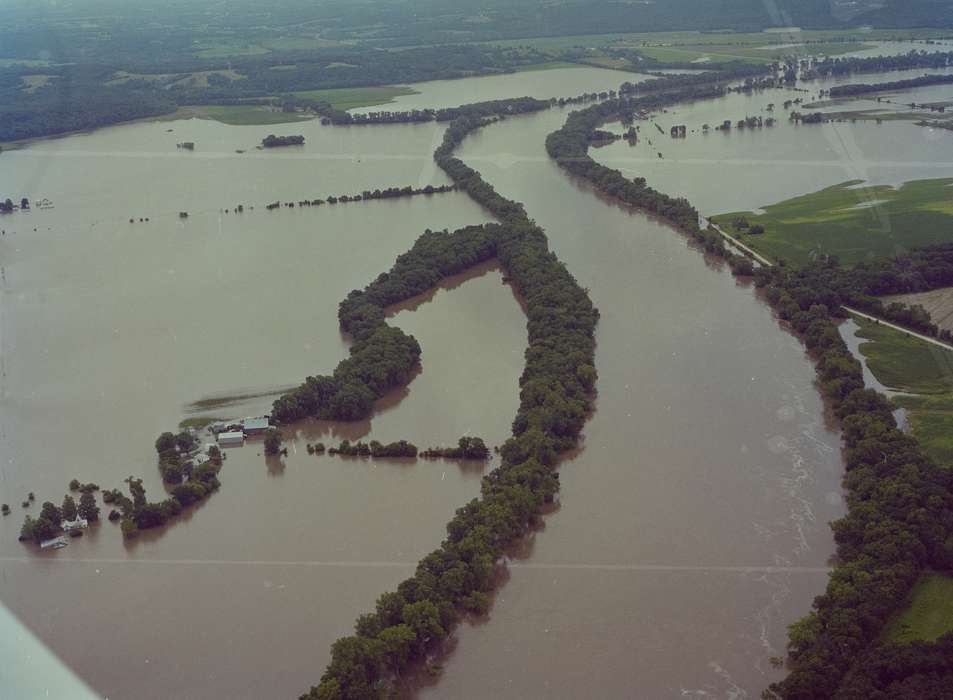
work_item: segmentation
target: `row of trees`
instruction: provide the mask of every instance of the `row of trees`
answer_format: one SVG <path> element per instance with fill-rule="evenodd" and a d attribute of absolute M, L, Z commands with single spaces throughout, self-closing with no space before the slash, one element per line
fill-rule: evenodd
<path fill-rule="evenodd" d="M 953 248 L 916 255 L 913 260 L 873 263 L 854 272 L 843 270 L 831 259 L 797 270 L 781 267 L 754 269 L 716 244 L 713 251 L 751 272 L 778 313 L 801 336 L 817 362 L 819 383 L 842 424 L 847 470 L 848 515 L 833 524 L 839 560 L 825 594 L 816 598 L 813 612 L 790 628 L 789 652 L 793 670 L 789 676 L 766 692 L 767 696 L 801 700 L 837 697 L 869 697 L 852 693 L 850 682 L 840 689 L 841 680 L 883 628 L 925 566 L 946 569 L 953 567 L 953 474 L 941 470 L 926 457 L 915 440 L 897 429 L 888 399 L 864 386 L 860 364 L 850 353 L 833 322 L 843 312 L 841 305 L 874 290 L 923 285 L 928 269 L 931 283 L 941 283 L 952 270 Z M 611 105 L 605 103 L 571 115 L 562 129 L 546 140 L 551 155 L 567 169 L 592 181 L 601 191 L 656 212 L 659 200 L 638 180 L 634 189 L 620 173 L 593 164 L 586 153 L 588 134 L 610 115 Z M 665 217 L 690 233 L 698 229 L 696 212 L 683 199 L 665 209 Z M 934 661 L 943 654 L 925 645 L 916 653 L 915 663 Z M 891 667 L 891 679 L 918 677 L 908 664 L 902 674 Z"/>
<path fill-rule="evenodd" d="M 906 54 L 860 58 L 856 57 L 826 57 L 820 60 L 802 61 L 800 75 L 801 79 L 805 80 L 856 73 L 875 73 L 918 68 L 943 68 L 953 65 L 953 52 L 930 52 L 914 50 Z"/>
<path fill-rule="evenodd" d="M 382 458 L 400 458 L 404 457 L 415 458 L 418 453 L 418 449 L 415 445 L 404 440 L 383 444 L 375 440 L 366 443 L 359 441 L 352 444 L 347 440 L 343 440 L 338 447 L 333 447 L 328 450 L 328 454 L 334 455 Z"/>
<path fill-rule="evenodd" d="M 421 453 L 421 457 L 430 458 L 469 459 L 484 460 L 488 459 L 490 455 L 490 451 L 482 439 L 477 437 L 464 436 L 459 439 L 456 447 L 438 448 L 440 447 L 431 447 Z"/>
<path fill-rule="evenodd" d="M 812 295 L 822 298 L 824 304 L 833 309 L 845 304 L 925 334 L 947 340 L 953 339 L 948 331 L 940 329 L 920 305 L 909 306 L 896 302 L 885 303 L 879 297 L 886 295 L 921 292 L 953 285 L 953 244 L 941 244 L 912 251 L 908 253 L 861 262 L 850 268 L 841 268 L 834 257 L 829 258 L 826 265 L 807 267 L 803 273 L 804 284 L 797 288 L 795 298 L 797 302 Z"/>
<path fill-rule="evenodd" d="M 840 682 L 868 647 L 880 634 L 886 621 L 901 605 L 914 582 L 927 566 L 944 570 L 953 567 L 953 474 L 939 468 L 927 458 L 916 441 L 897 428 L 889 401 L 880 393 L 864 388 L 861 367 L 841 338 L 832 319 L 844 314 L 829 282 L 842 272 L 833 260 L 796 270 L 781 267 L 761 268 L 755 272 L 757 284 L 766 289 L 766 298 L 802 338 L 816 360 L 820 386 L 840 420 L 846 469 L 847 515 L 832 524 L 839 560 L 824 594 L 815 599 L 812 613 L 790 627 L 788 647 L 792 669 L 790 676 L 770 689 L 779 698 L 869 697 L 852 694 L 850 681 L 841 689 Z"/>
<path fill-rule="evenodd" d="M 454 147 L 466 134 L 488 122 L 487 116 L 463 115 L 450 125 L 434 157 L 456 183 L 504 223 L 463 229 L 454 234 L 456 249 L 481 250 L 496 256 L 525 301 L 528 320 L 529 347 L 521 380 L 520 409 L 513 423 L 513 436 L 501 447 L 501 466 L 484 478 L 480 496 L 461 508 L 447 527 L 448 537 L 439 548 L 421 560 L 414 575 L 378 599 L 375 610 L 358 618 L 354 634 L 337 640 L 332 646 L 331 660 L 319 684 L 301 697 L 308 700 L 349 700 L 379 697 L 384 685 L 443 638 L 456 623 L 461 610 L 482 614 L 488 607 L 496 560 L 502 555 L 505 546 L 522 535 L 559 488 L 553 469 L 558 453 L 575 444 L 589 409 L 596 376 L 594 365 L 594 328 L 599 316 L 585 292 L 550 250 L 544 232 L 524 216 L 522 206 L 502 197 L 475 172 L 451 155 Z M 364 298 L 349 299 L 353 322 L 362 328 L 379 306 Z M 452 255 L 439 255 L 423 270 L 455 270 Z M 373 298 L 390 298 L 381 287 Z"/>
<path fill-rule="evenodd" d="M 458 107 L 401 111 L 386 111 L 366 113 L 354 113 L 338 110 L 333 110 L 325 115 L 323 123 L 339 125 L 349 125 L 426 122 L 435 121 L 442 122 L 454 120 L 465 115 L 473 117 L 502 116 L 540 111 L 549 108 L 555 101 L 537 99 L 529 97 L 488 101 L 480 103 L 474 103 Z"/>
<path fill-rule="evenodd" d="M 419 195 L 429 195 L 448 192 L 455 189 L 455 185 L 442 185 L 434 186 L 429 184 L 423 187 L 416 188 L 411 186 L 384 188 L 386 189 L 365 190 L 360 194 L 333 196 L 328 196 L 326 200 L 318 198 L 309 200 L 298 200 L 297 207 L 303 207 L 320 206 L 326 203 L 332 204 L 404 197 Z M 279 200 L 266 205 L 266 210 L 270 211 L 281 208 L 282 204 Z M 293 208 L 297 206 L 295 202 L 291 201 L 283 203 L 286 208 Z M 243 205 L 238 205 L 235 212 L 242 213 Z"/>
<path fill-rule="evenodd" d="M 868 84 L 853 84 L 830 87 L 829 96 L 833 98 L 849 97 L 874 92 L 901 90 L 925 86 L 948 84 L 953 83 L 953 75 L 924 75 L 916 78 L 887 82 Z"/>
<path fill-rule="evenodd" d="M 644 87 L 645 93 L 637 97 L 637 87 L 624 84 L 620 90 L 622 97 L 597 104 L 580 111 L 572 112 L 560 129 L 548 135 L 546 145 L 549 155 L 561 166 L 573 174 L 589 181 L 599 190 L 626 203 L 664 218 L 699 241 L 708 252 L 725 257 L 732 265 L 737 257 L 725 248 L 722 237 L 715 231 L 700 227 L 698 211 L 684 198 L 674 198 L 649 187 L 644 178 L 638 177 L 630 180 L 618 170 L 606 167 L 588 156 L 588 147 L 593 135 L 604 122 L 636 113 L 647 113 L 676 102 L 724 95 L 724 89 L 719 83 L 721 76 L 716 72 L 704 82 L 695 79 L 688 81 L 680 80 L 681 76 L 653 81 Z"/>

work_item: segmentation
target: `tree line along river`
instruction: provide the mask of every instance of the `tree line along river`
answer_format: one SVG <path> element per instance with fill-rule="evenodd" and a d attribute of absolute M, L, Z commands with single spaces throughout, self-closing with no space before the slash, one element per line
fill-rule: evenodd
<path fill-rule="evenodd" d="M 596 362 L 603 381 L 582 449 L 561 467 L 562 506 L 514 560 L 487 622 L 462 628 L 439 682 L 419 690 L 423 696 L 577 696 L 596 686 L 609 694 L 751 696 L 780 675 L 766 661 L 783 649 L 785 625 L 803 613 L 823 586 L 832 543 L 826 523 L 841 514 L 839 444 L 813 386 L 814 373 L 798 341 L 779 330 L 766 305 L 667 227 L 599 200 L 587 186 L 571 181 L 545 156 L 544 137 L 565 121 L 565 111 L 506 120 L 467 138 L 458 154 L 507 197 L 521 201 L 601 311 Z M 133 125 L 36 145 L 0 159 L 2 189 L 29 182 L 58 205 L 3 238 L 4 491 L 58 495 L 73 476 L 111 486 L 132 472 L 160 493 L 150 442 L 197 398 L 220 396 L 228 415 L 259 413 L 271 396 L 228 403 L 227 395 L 263 393 L 335 364 L 347 351 L 336 326 L 335 307 L 351 288 L 377 275 L 426 228 L 458 228 L 487 218 L 463 193 L 315 212 L 223 219 L 217 209 L 230 203 L 390 186 L 416 172 L 421 184 L 446 182 L 429 157 L 443 127 L 429 124 L 340 131 L 308 123 L 287 126 L 308 136 L 303 153 L 238 156 L 233 151 L 260 139 L 260 129 L 192 121 Z M 108 524 L 55 557 L 25 558 L 10 520 L 2 527 L 3 602 L 100 692 L 113 697 L 295 694 L 317 679 L 330 643 L 436 545 L 452 512 L 478 492 L 482 467 L 353 463 L 306 455 L 303 443 L 331 435 L 442 444 L 468 431 L 502 443 L 514 412 L 526 330 L 518 302 L 491 267 L 483 276 L 465 275 L 393 317 L 424 349 L 422 373 L 363 425 L 304 425 L 286 460 L 265 462 L 253 447 L 229 452 L 223 492 L 166 532 L 126 546 Z M 866 127 L 822 128 L 786 142 L 792 151 L 869 135 Z M 735 179 L 753 207 L 773 200 L 758 187 L 767 163 Z M 684 173 L 691 200 L 713 183 L 688 162 L 669 166 Z M 732 142 L 735 154 L 770 148 L 779 131 Z M 154 228 L 129 231 L 129 211 L 157 212 Z M 207 151 L 173 157 L 166 146 L 185 137 Z M 196 210 L 186 224 L 163 211 Z M 146 191 L 135 182 L 163 183 Z"/>

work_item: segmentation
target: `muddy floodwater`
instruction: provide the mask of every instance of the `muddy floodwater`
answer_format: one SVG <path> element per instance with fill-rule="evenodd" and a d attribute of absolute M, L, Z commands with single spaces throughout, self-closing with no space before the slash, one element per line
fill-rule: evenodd
<path fill-rule="evenodd" d="M 16 541 L 27 492 L 60 503 L 72 477 L 112 488 L 129 475 L 142 476 L 151 499 L 163 497 L 152 444 L 158 433 L 195 414 L 238 417 L 266 412 L 275 394 L 309 374 L 330 372 L 348 350 L 335 322 L 338 301 L 385 270 L 424 231 L 484 222 L 488 215 L 462 193 L 266 212 L 263 205 L 399 185 L 445 184 L 430 156 L 445 126 L 430 124 L 333 129 L 311 122 L 257 128 L 193 120 L 129 125 L 37 144 L 0 156 L 0 192 L 51 200 L 55 208 L 4 216 L 0 238 L 0 498 L 14 509 L 0 524 L 0 602 L 97 693 L 110 698 L 295 697 L 321 676 L 331 643 L 438 544 L 455 509 L 478 494 L 481 476 L 495 464 L 363 460 L 308 456 L 304 443 L 357 437 L 442 446 L 470 433 L 496 446 L 506 438 L 516 409 L 527 332 L 519 302 L 492 262 L 392 310 L 391 320 L 421 341 L 423 367 L 407 388 L 383 398 L 370 421 L 355 424 L 303 423 L 287 429 L 288 457 L 266 460 L 258 442 L 227 451 L 221 491 L 168 527 L 124 544 L 117 527 L 105 521 L 63 550 L 40 554 Z M 783 652 L 786 629 L 824 588 L 833 542 L 827 523 L 842 514 L 840 441 L 814 386 L 814 371 L 799 341 L 784 331 L 753 289 L 704 256 L 671 228 L 602 199 L 558 169 L 544 154 L 545 135 L 562 124 L 569 110 L 554 110 L 501 122 L 465 139 L 459 155 L 507 197 L 521 201 L 602 312 L 598 333 L 599 395 L 581 447 L 561 465 L 561 505 L 511 558 L 488 619 L 460 626 L 440 678 L 418 689 L 425 698 L 677 697 L 754 698 L 779 675 L 768 659 Z M 643 121 L 665 157 L 620 143 L 593 152 L 599 160 L 647 177 L 658 189 L 687 196 L 706 214 L 758 206 L 868 172 L 881 179 L 950 175 L 953 137 L 933 138 L 909 124 L 793 127 L 672 140 Z M 675 108 L 659 124 L 715 122 L 784 101 L 782 90 Z M 620 81 L 575 85 L 584 68 L 519 75 L 565 81 L 567 94 L 611 88 Z M 305 147 L 264 152 L 254 147 L 266 133 L 306 135 Z M 457 81 L 445 104 L 472 102 L 482 79 Z M 180 141 L 195 141 L 195 153 L 175 149 Z"/>

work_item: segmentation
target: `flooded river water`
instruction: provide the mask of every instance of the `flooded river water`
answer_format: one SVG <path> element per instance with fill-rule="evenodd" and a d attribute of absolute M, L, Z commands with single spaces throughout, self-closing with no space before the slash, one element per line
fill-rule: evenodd
<path fill-rule="evenodd" d="M 308 456 L 304 443 L 359 437 L 446 445 L 467 432 L 499 445 L 516 410 L 527 331 L 518 302 L 491 263 L 395 310 L 392 321 L 417 337 L 423 349 L 422 372 L 363 425 L 297 425 L 287 458 L 266 460 L 256 442 L 227 452 L 221 491 L 177 523 L 127 544 L 108 521 L 59 552 L 38 554 L 16 541 L 26 492 L 59 503 L 72 477 L 116 488 L 127 475 L 143 476 L 151 499 L 162 495 L 152 444 L 157 434 L 197 411 L 226 417 L 261 414 L 279 389 L 331 368 L 347 353 L 334 316 L 339 300 L 389 267 L 423 230 L 484 222 L 487 215 L 462 193 L 268 212 L 263 204 L 398 185 L 448 182 L 430 160 L 443 125 L 332 128 L 313 123 L 235 128 L 195 120 L 131 125 L 41 143 L 0 156 L 0 191 L 53 200 L 56 208 L 3 218 L 0 243 L 1 497 L 14 511 L 0 525 L 0 601 L 98 693 L 111 698 L 294 697 L 320 678 L 331 643 L 438 543 L 454 510 L 476 494 L 487 464 L 384 462 Z M 839 436 L 826 420 L 801 343 L 782 330 L 756 294 L 666 226 L 602 200 L 547 160 L 543 139 L 566 119 L 563 110 L 501 122 L 466 139 L 459 154 L 507 197 L 522 201 L 602 312 L 598 335 L 599 397 L 581 449 L 561 466 L 561 506 L 513 558 L 488 620 L 462 626 L 440 679 L 419 691 L 423 697 L 754 697 L 779 674 L 767 660 L 783 651 L 785 629 L 823 588 L 833 544 L 827 522 L 841 514 Z M 942 170 L 906 160 L 935 161 L 948 142 L 929 150 L 866 150 L 876 127 L 804 130 L 786 126 L 770 131 L 665 142 L 663 161 L 635 155 L 620 143 L 596 152 L 596 158 L 644 174 L 659 189 L 689 196 L 706 213 L 756 206 L 847 177 L 815 162 L 839 157 L 830 144 L 850 139 L 888 174 Z M 677 109 L 685 123 L 731 116 L 764 94 Z M 253 150 L 265 133 L 305 134 L 307 146 L 275 152 Z M 584 92 L 573 69 L 565 71 L 566 95 Z M 470 81 L 458 81 L 454 103 L 471 101 Z M 196 142 L 194 154 L 175 149 L 183 139 Z M 714 168 L 719 158 L 750 163 Z M 223 213 L 241 202 L 245 214 Z"/>

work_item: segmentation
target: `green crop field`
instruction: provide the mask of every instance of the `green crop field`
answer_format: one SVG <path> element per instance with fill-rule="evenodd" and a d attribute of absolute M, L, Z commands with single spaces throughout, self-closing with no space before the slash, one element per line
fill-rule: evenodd
<path fill-rule="evenodd" d="M 911 434 L 916 438 L 930 458 L 939 465 L 949 468 L 953 467 L 953 394 L 941 395 L 902 395 L 892 398 L 895 404 L 907 410 Z"/>
<path fill-rule="evenodd" d="M 765 214 L 758 215 L 751 212 L 735 212 L 711 217 L 717 222 L 748 245 L 770 258 L 783 259 L 796 264 L 805 264 L 820 255 L 833 255 L 849 265 L 874 257 L 892 255 L 912 248 L 953 241 L 953 178 L 909 181 L 898 188 L 884 185 L 860 186 L 863 181 L 854 180 L 764 207 Z M 734 223 L 739 217 L 764 227 L 764 234 L 752 235 L 736 229 Z"/>
<path fill-rule="evenodd" d="M 329 102 L 336 108 L 341 110 L 385 104 L 392 102 L 394 97 L 405 95 L 419 94 L 412 88 L 404 86 L 380 86 L 378 87 L 366 87 L 314 90 L 297 92 L 296 95 L 304 98 Z"/>
<path fill-rule="evenodd" d="M 857 335 L 870 341 L 860 344 L 861 351 L 867 359 L 868 365 L 879 381 L 891 388 L 910 393 L 935 395 L 953 391 L 953 351 L 944 349 L 884 325 L 858 318 L 859 329 Z"/>
<path fill-rule="evenodd" d="M 933 641 L 943 634 L 953 629 L 953 577 L 937 574 L 925 574 L 916 584 L 911 593 L 909 606 L 891 620 L 887 627 L 886 634 L 893 641 L 906 642 L 917 640 Z"/>
<path fill-rule="evenodd" d="M 873 375 L 884 385 L 907 393 L 892 397 L 893 402 L 906 410 L 911 433 L 921 445 L 928 456 L 941 466 L 953 468 L 953 351 L 943 349 L 902 332 L 855 316 L 859 328 L 857 335 L 868 340 L 859 346 Z"/>
<path fill-rule="evenodd" d="M 313 116 L 304 116 L 300 114 L 277 111 L 264 106 L 246 105 L 229 105 L 225 106 L 207 105 L 183 107 L 162 120 L 191 118 L 190 117 L 215 120 L 228 125 L 264 125 L 295 122 L 313 118 Z"/>

